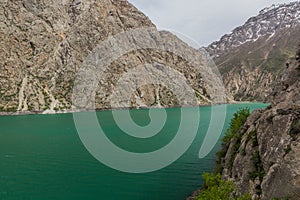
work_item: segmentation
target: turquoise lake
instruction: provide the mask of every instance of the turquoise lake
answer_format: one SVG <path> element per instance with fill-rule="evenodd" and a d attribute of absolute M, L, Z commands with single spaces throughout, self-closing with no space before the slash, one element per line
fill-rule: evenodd
<path fill-rule="evenodd" d="M 215 154 L 221 145 L 219 141 L 208 156 L 202 159 L 197 158 L 199 151 L 209 124 L 211 107 L 201 107 L 199 108 L 182 108 L 186 109 L 199 109 L 201 117 L 198 134 L 190 147 L 177 161 L 165 168 L 154 172 L 139 174 L 124 173 L 110 168 L 95 159 L 86 149 L 82 143 L 75 127 L 72 114 L 40 115 L 8 116 L 0 116 L 0 199 L 35 200 L 44 199 L 48 200 L 70 199 L 74 200 L 81 199 L 87 200 L 100 199 L 108 200 L 112 199 L 133 200 L 149 199 L 154 200 L 183 200 L 202 184 L 201 173 L 213 171 L 215 164 Z M 111 111 L 102 111 L 96 113 L 102 127 L 110 141 L 120 147 L 129 151 L 139 153 L 155 151 L 167 145 L 175 136 L 180 120 L 180 108 L 175 108 L 167 109 L 168 119 L 162 131 L 154 137 L 146 139 L 133 138 L 123 133 L 113 119 Z M 228 105 L 226 119 L 223 132 L 227 129 L 231 118 L 235 112 L 241 108 L 248 107 L 253 110 L 267 107 L 267 104 L 251 103 L 249 104 L 242 104 Z M 131 110 L 131 116 L 138 125 L 145 126 L 150 122 L 147 110 Z"/>

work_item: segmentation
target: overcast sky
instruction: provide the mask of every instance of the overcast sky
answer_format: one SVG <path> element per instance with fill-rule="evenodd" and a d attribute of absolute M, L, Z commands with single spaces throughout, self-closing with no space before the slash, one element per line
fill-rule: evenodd
<path fill-rule="evenodd" d="M 201 46 L 205 46 L 218 39 L 226 33 L 229 33 L 236 27 L 243 24 L 249 18 L 258 14 L 259 11 L 265 7 L 280 3 L 288 3 L 293 1 L 285 0 L 128 0 L 142 11 L 156 24 L 159 29 L 169 30 L 173 30 L 174 32 L 178 32 L 194 40 Z M 192 46 L 197 47 L 196 44 L 192 44 L 188 39 L 182 38 L 191 44 Z"/>

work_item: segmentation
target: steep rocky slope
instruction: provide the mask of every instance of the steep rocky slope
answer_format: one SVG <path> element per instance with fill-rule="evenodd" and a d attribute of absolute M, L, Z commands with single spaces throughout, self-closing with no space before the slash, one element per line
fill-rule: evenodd
<path fill-rule="evenodd" d="M 156 29 L 151 21 L 128 2 L 123 0 L 67 0 L 63 1 L 55 0 L 13 0 L 1 0 L 0 6 L 0 112 L 70 110 L 72 106 L 71 99 L 75 76 L 86 57 L 101 41 L 105 41 L 108 37 L 132 29 L 144 27 Z M 110 93 L 119 77 L 130 69 L 141 64 L 150 63 L 157 63 L 172 67 L 185 76 L 189 83 L 196 92 L 199 104 L 210 102 L 210 97 L 207 93 L 205 84 L 200 73 L 187 61 L 171 52 L 163 52 L 153 49 L 143 49 L 127 53 L 112 63 L 105 80 L 99 85 Z M 178 105 L 173 93 L 163 86 L 159 85 L 146 85 L 134 94 L 142 103 L 138 104 L 136 100 L 132 99 L 132 107 L 156 105 L 163 106 L 171 106 Z M 96 108 L 111 108 L 107 99 L 108 94 L 96 94 Z M 172 41 L 178 46 L 188 46 L 169 33 L 161 33 L 169 36 Z M 154 34 L 152 42 L 157 42 Z M 198 53 L 190 48 L 191 53 Z"/>
<path fill-rule="evenodd" d="M 300 1 L 288 4 L 274 5 L 259 12 L 259 15 L 251 18 L 243 25 L 233 30 L 232 33 L 224 36 L 218 41 L 213 43 L 205 49 L 214 57 L 222 75 L 224 83 L 229 94 L 231 94 L 236 101 L 270 101 L 270 96 L 273 92 L 273 88 L 278 80 L 278 76 L 285 68 L 284 64 L 294 53 L 300 40 Z"/>
<path fill-rule="evenodd" d="M 242 135 L 241 139 L 233 138 L 228 147 L 226 155 L 221 160 L 223 178 L 234 181 L 240 194 L 250 193 L 253 199 L 258 199 L 269 200 L 273 198 L 281 198 L 300 199 L 300 127 L 300 55 L 298 55 L 296 60 L 289 62 L 288 67 L 284 66 L 285 69 L 278 78 L 279 83 L 276 86 L 277 93 L 272 95 L 272 105 L 265 110 L 259 110 L 252 113 L 238 134 Z"/>

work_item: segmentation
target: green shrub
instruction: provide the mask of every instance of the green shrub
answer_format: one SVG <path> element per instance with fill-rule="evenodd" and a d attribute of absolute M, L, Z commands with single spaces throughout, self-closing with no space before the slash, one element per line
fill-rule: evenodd
<path fill-rule="evenodd" d="M 222 140 L 223 143 L 227 143 L 230 142 L 233 137 L 237 136 L 237 137 L 239 136 L 238 132 L 239 130 L 243 125 L 246 121 L 250 114 L 250 110 L 247 106 L 247 108 L 243 108 L 239 110 L 235 113 L 234 114 L 233 118 L 230 123 L 230 126 L 225 133 L 225 135 L 223 139 Z"/>
<path fill-rule="evenodd" d="M 231 169 L 233 165 L 234 160 L 239 149 L 241 144 L 242 136 L 243 138 L 243 133 L 239 132 L 242 126 L 243 126 L 247 119 L 250 114 L 250 110 L 247 106 L 247 108 L 243 108 L 239 110 L 236 112 L 231 120 L 229 128 L 226 130 L 225 135 L 222 140 L 222 145 L 221 149 L 217 152 L 216 170 L 216 173 L 221 173 L 223 170 L 222 164 L 222 160 L 226 155 L 230 142 L 234 142 L 233 152 L 231 156 L 230 157 L 229 164 L 229 168 Z M 231 140 L 235 139 L 234 140 L 234 141 Z"/>
<path fill-rule="evenodd" d="M 257 147 L 259 145 L 257 136 L 257 132 L 258 131 L 254 130 L 250 132 L 249 132 L 247 136 L 246 143 L 247 144 L 251 139 L 252 141 L 252 147 Z"/>
<path fill-rule="evenodd" d="M 203 178 L 205 182 L 203 189 L 200 193 L 198 197 L 196 197 L 196 200 L 250 200 L 251 198 L 249 194 L 243 195 L 242 197 L 238 197 L 236 194 L 236 189 L 234 183 L 230 181 L 227 181 L 223 180 L 220 174 L 213 174 L 203 173 Z"/>
<path fill-rule="evenodd" d="M 222 160 L 226 155 L 229 146 L 231 142 L 234 142 L 233 151 L 232 155 L 230 157 L 229 165 L 232 167 L 235 158 L 240 148 L 241 143 L 244 133 L 241 129 L 242 125 L 243 126 L 250 114 L 250 108 L 243 108 L 236 112 L 233 117 L 230 123 L 229 127 L 225 133 L 225 135 L 222 140 L 222 146 L 221 150 L 217 152 L 217 163 L 216 170 L 217 174 L 209 174 L 207 173 L 203 174 L 204 184 L 203 189 L 199 195 L 195 200 L 213 200 L 211 199 L 218 200 L 249 200 L 252 198 L 249 194 L 239 197 L 236 194 L 236 188 L 233 182 L 229 181 L 222 180 L 220 173 L 222 172 L 223 168 L 222 164 Z M 255 134 L 253 133 L 256 137 L 256 130 Z"/>

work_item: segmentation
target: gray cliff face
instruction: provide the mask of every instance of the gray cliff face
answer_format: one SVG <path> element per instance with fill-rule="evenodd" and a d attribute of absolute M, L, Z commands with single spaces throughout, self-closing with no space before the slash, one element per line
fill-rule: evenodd
<path fill-rule="evenodd" d="M 277 93 L 272 96 L 273 102 L 266 110 L 259 110 L 252 113 L 240 131 L 243 135 L 238 152 L 234 155 L 233 150 L 236 140 L 232 140 L 225 156 L 222 160 L 223 171 L 222 174 L 225 179 L 232 180 L 236 183 L 239 193 L 241 194 L 250 192 L 252 199 L 259 199 L 268 200 L 274 198 L 280 198 L 289 197 L 292 199 L 300 199 L 300 131 L 300 61 L 291 61 L 289 66 L 280 76 L 280 83 L 277 84 L 276 89 Z M 233 163 L 229 163 L 233 155 Z"/>
<path fill-rule="evenodd" d="M 0 6 L 0 112 L 14 112 L 39 111 L 70 110 L 72 106 L 71 99 L 75 76 L 86 57 L 101 42 L 119 33 L 137 28 L 156 28 L 147 17 L 126 1 L 120 0 L 62 0 L 44 0 L 40 1 L 34 0 L 16 1 L 2 0 Z M 161 52 L 154 50 L 142 49 L 126 54 L 111 64 L 110 70 L 107 74 L 107 79 L 98 86 L 108 92 L 112 92 L 118 78 L 129 69 L 142 64 L 153 62 L 172 67 L 177 70 L 186 77 L 189 83 L 198 94 L 198 104 L 208 103 L 210 98 L 206 91 L 206 87 L 199 72 L 194 72 L 192 65 L 180 57 L 169 52 Z M 156 105 L 161 106 L 172 106 L 177 105 L 174 95 L 163 86 L 157 85 L 146 85 L 134 94 L 131 104 L 132 107 Z M 96 98 L 96 108 L 111 108 L 107 101 L 107 94 L 103 98 L 100 93 Z M 177 45 L 187 45 L 169 33 L 171 41 L 176 41 Z M 140 103 L 133 99 L 139 98 Z"/>
<path fill-rule="evenodd" d="M 210 55 L 215 58 L 215 61 L 221 72 L 227 92 L 231 95 L 233 100 L 238 101 L 259 101 L 270 102 L 270 96 L 274 91 L 273 89 L 278 81 L 279 76 L 285 68 L 284 63 L 293 56 L 295 51 L 300 40 L 300 2 L 296 1 L 295 3 L 283 4 L 276 6 L 272 6 L 263 10 L 256 16 L 251 18 L 243 25 L 233 30 L 232 33 L 224 36 L 218 41 L 213 43 L 206 48 Z"/>
<path fill-rule="evenodd" d="M 250 193 L 253 199 L 269 200 L 273 198 L 283 198 L 300 199 L 300 161 L 299 157 L 300 151 L 300 76 L 299 49 L 295 60 L 295 55 L 300 39 L 299 9 L 300 1 L 294 3 L 275 6 L 261 11 L 258 16 L 250 19 L 242 26 L 234 30 L 232 34 L 226 36 L 208 48 L 214 57 L 222 75 L 228 93 L 232 95 L 234 100 L 266 101 L 273 104 L 266 109 L 253 112 L 239 132 L 242 136 L 241 142 L 235 138 L 231 140 L 225 157 L 221 159 L 223 179 L 231 180 L 236 183 L 239 194 Z"/>

